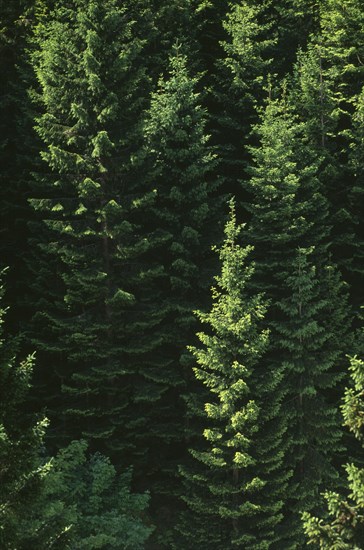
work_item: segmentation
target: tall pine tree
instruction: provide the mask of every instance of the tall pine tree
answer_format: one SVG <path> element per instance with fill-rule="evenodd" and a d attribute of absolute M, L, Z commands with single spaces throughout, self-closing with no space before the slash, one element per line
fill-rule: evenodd
<path fill-rule="evenodd" d="M 260 329 L 267 306 L 260 294 L 252 295 L 246 288 L 254 269 L 248 259 L 252 248 L 239 246 L 239 235 L 242 228 L 236 224 L 234 207 L 231 203 L 231 215 L 225 229 L 225 241 L 218 251 L 221 264 L 221 274 L 216 277 L 216 286 L 212 290 L 213 305 L 209 313 L 198 312 L 198 317 L 207 328 L 206 332 L 197 333 L 203 348 L 191 347 L 197 363 L 194 369 L 196 377 L 206 388 L 206 393 L 189 400 L 193 411 L 198 403 L 200 421 L 204 429 L 191 452 L 194 459 L 189 467 L 181 466 L 185 487 L 185 499 L 188 508 L 179 527 L 182 538 L 181 548 L 196 546 L 203 548 L 219 547 L 223 548 L 268 549 L 276 539 L 275 528 L 280 521 L 287 479 L 281 468 L 282 454 L 282 436 L 281 425 L 276 419 L 280 404 L 277 400 L 275 411 L 267 398 L 270 393 L 274 395 L 281 381 L 279 370 L 271 378 L 261 372 L 260 362 L 267 346 L 268 331 Z"/>
<path fill-rule="evenodd" d="M 159 80 L 158 90 L 152 94 L 150 107 L 145 116 L 144 127 L 144 145 L 140 159 L 140 166 L 144 173 L 142 185 L 155 194 L 155 201 L 144 211 L 143 232 L 150 246 L 142 256 L 141 282 L 137 291 L 138 303 L 138 330 L 133 337 L 135 344 L 135 381 L 133 398 L 134 408 L 130 423 L 130 436 L 137 448 L 143 468 L 151 477 L 155 493 L 173 494 L 176 490 L 177 466 L 184 452 L 185 408 L 181 396 L 189 379 L 188 360 L 186 347 L 193 337 L 195 326 L 193 310 L 204 303 L 206 291 L 210 284 L 212 260 L 210 246 L 218 224 L 218 209 L 221 201 L 216 195 L 216 185 L 212 178 L 211 173 L 216 161 L 205 130 L 205 113 L 200 104 L 200 97 L 196 90 L 197 78 L 190 75 L 182 45 L 176 44 L 171 54 L 167 74 Z M 163 496 L 155 505 L 160 514 L 171 514 L 168 503 Z M 165 524 L 162 544 L 168 544 Z"/>
<path fill-rule="evenodd" d="M 299 121 L 284 99 L 269 101 L 262 116 L 262 123 L 256 128 L 261 146 L 253 151 L 254 160 L 249 185 L 254 198 L 250 207 L 252 217 L 245 240 L 254 246 L 253 257 L 256 263 L 255 275 L 252 279 L 252 288 L 264 289 L 271 304 L 266 317 L 267 325 L 271 332 L 270 343 L 262 368 L 268 372 L 283 371 L 280 389 L 284 402 L 280 414 L 286 426 L 285 468 L 294 472 L 290 481 L 282 532 L 288 536 L 284 543 L 289 549 L 302 541 L 298 511 L 315 505 L 315 497 L 335 473 L 330 463 L 340 447 L 338 430 L 334 422 L 336 393 L 335 389 L 340 379 L 341 358 L 345 341 L 346 312 L 345 307 L 345 293 L 334 269 L 330 266 L 328 249 L 330 229 L 328 222 L 328 208 L 317 173 L 320 165 L 320 158 L 304 135 L 304 123 Z M 320 410 L 320 417 L 313 421 L 309 413 L 314 409 Z M 318 359 L 324 351 L 324 359 L 317 364 Z M 297 249 L 303 249 L 297 259 Z M 298 389 L 304 379 L 305 387 Z M 330 439 L 330 453 L 326 446 Z M 310 260 L 306 265 L 308 250 Z"/>
<path fill-rule="evenodd" d="M 105 448 L 113 433 L 123 422 L 123 411 L 128 402 L 131 391 L 127 357 L 129 336 L 135 329 L 126 319 L 130 307 L 134 302 L 135 259 L 144 245 L 138 239 L 138 231 L 128 217 L 130 210 L 138 208 L 140 196 L 132 167 L 133 157 L 139 146 L 137 129 L 149 84 L 143 66 L 143 49 L 145 42 L 135 21 L 137 6 L 132 3 L 121 7 L 116 0 L 84 2 L 77 0 L 66 6 L 57 6 L 35 32 L 36 49 L 33 58 L 40 87 L 37 131 L 44 144 L 42 157 L 49 168 L 37 177 L 32 202 L 38 213 L 39 221 L 33 229 L 35 257 L 31 265 L 34 272 L 33 303 L 37 311 L 32 323 L 32 338 L 39 350 L 40 365 L 37 378 L 44 388 L 42 394 L 49 409 L 58 441 L 83 435 L 93 441 L 93 447 Z M 50 372 L 47 366 L 51 357 L 55 368 Z"/>

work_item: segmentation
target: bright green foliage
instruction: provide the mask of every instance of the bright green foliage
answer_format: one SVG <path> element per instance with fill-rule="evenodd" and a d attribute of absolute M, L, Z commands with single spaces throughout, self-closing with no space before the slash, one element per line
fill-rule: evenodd
<path fill-rule="evenodd" d="M 320 153 L 327 156 L 333 149 L 332 137 L 336 129 L 337 121 L 337 116 L 335 116 L 335 104 L 336 98 L 332 80 L 324 73 L 324 67 L 323 50 L 321 44 L 311 44 L 305 52 L 299 50 L 297 62 L 294 68 L 292 89 L 290 92 L 290 99 L 299 113 L 301 118 L 305 121 L 305 131 L 311 142 L 317 149 L 321 149 Z"/>
<path fill-rule="evenodd" d="M 328 492 L 324 495 L 328 505 L 329 520 L 313 516 L 307 513 L 303 514 L 304 526 L 309 545 L 313 544 L 323 550 L 359 550 L 363 547 L 364 537 L 364 469 L 348 463 L 346 467 L 347 476 L 348 496 L 345 500 L 340 494 L 333 492 Z M 363 438 L 364 392 L 364 362 L 356 356 L 351 359 L 350 373 L 351 373 L 352 386 L 346 389 L 342 410 L 344 419 L 344 425 L 348 427 L 358 440 L 362 442 Z"/>
<path fill-rule="evenodd" d="M 216 277 L 217 286 L 212 289 L 213 305 L 209 313 L 198 312 L 199 319 L 209 328 L 208 332 L 198 333 L 203 348 L 190 348 L 198 362 L 194 370 L 196 377 L 206 388 L 206 402 L 200 405 L 204 428 L 203 439 L 190 451 L 195 460 L 189 468 L 181 467 L 186 489 L 185 499 L 189 509 L 179 529 L 182 533 L 185 548 L 194 546 L 205 549 L 215 547 L 221 548 L 268 549 L 274 538 L 274 527 L 280 521 L 281 496 L 284 492 L 284 479 L 276 480 L 281 457 L 279 440 L 272 441 L 264 437 L 264 424 L 268 424 L 261 387 L 260 359 L 266 348 L 268 335 L 260 326 L 266 310 L 262 295 L 249 296 L 246 285 L 254 270 L 246 258 L 251 251 L 250 247 L 242 248 L 238 243 L 241 227 L 237 226 L 233 204 L 231 204 L 231 215 L 225 229 L 225 241 L 218 251 L 221 264 L 221 275 Z M 268 390 L 276 390 L 273 383 Z"/>
<path fill-rule="evenodd" d="M 45 146 L 42 156 L 48 166 L 48 173 L 37 178 L 32 202 L 44 223 L 33 228 L 36 259 L 32 264 L 35 276 L 34 290 L 37 311 L 32 324 L 33 339 L 41 353 L 40 378 L 45 387 L 44 396 L 52 417 L 56 415 L 58 438 L 83 435 L 96 440 L 103 446 L 123 421 L 123 412 L 131 392 L 127 376 L 129 364 L 127 358 L 133 343 L 130 337 L 137 330 L 126 317 L 135 300 L 133 282 L 137 275 L 134 266 L 139 253 L 148 245 L 138 237 L 138 229 L 130 219 L 131 213 L 144 203 L 136 187 L 132 161 L 138 148 L 137 127 L 147 91 L 147 82 L 142 63 L 143 41 L 133 18 L 137 5 L 121 5 L 115 0 L 74 1 L 57 9 L 36 29 L 35 40 L 38 47 L 33 57 L 40 86 L 39 104 L 42 112 L 37 121 L 37 131 Z M 46 364 L 51 356 L 54 362 L 54 369 L 50 376 Z M 152 200 L 152 193 L 144 201 Z"/>
<path fill-rule="evenodd" d="M 361 0 L 348 0 L 344 3 L 339 0 L 328 0 L 322 4 L 320 12 L 321 36 L 323 51 L 326 64 L 325 68 L 337 85 L 336 95 L 338 107 L 344 110 L 348 109 L 353 97 L 359 93 L 362 86 L 362 77 L 364 70 L 362 59 L 364 51 L 364 15 Z"/>
<path fill-rule="evenodd" d="M 47 423 L 45 419 L 37 420 L 35 416 L 25 412 L 25 402 L 28 396 L 33 365 L 33 356 L 29 356 L 25 361 L 19 362 L 16 356 L 18 345 L 17 340 L 8 340 L 0 339 L 0 346 L 0 545 L 2 549 L 17 549 L 24 536 L 24 527 L 21 521 L 39 495 L 44 472 L 39 463 L 39 455 L 43 445 L 45 427 Z M 0 320 L 1 336 L 3 335 L 4 309 L 0 308 Z M 4 292 L 2 286 L 0 291 L 2 299 Z"/>
<path fill-rule="evenodd" d="M 360 112 L 361 96 L 357 99 L 353 96 L 350 100 L 350 110 L 352 111 L 354 102 L 357 110 L 351 117 L 340 105 L 338 89 L 341 89 L 326 66 L 328 62 L 323 45 L 319 44 L 311 44 L 307 52 L 300 52 L 296 66 L 290 98 L 305 123 L 305 135 L 322 159 L 317 175 L 322 183 L 322 190 L 328 199 L 330 218 L 330 228 L 331 238 L 330 249 L 344 276 L 351 288 L 351 301 L 357 310 L 362 302 L 362 286 L 360 277 L 362 266 L 361 256 L 362 230 L 361 225 L 362 183 L 360 175 L 361 155 L 361 117 Z M 345 129 L 342 128 L 345 120 Z M 350 97 L 345 95 L 346 100 Z"/>
<path fill-rule="evenodd" d="M 142 518 L 149 499 L 148 495 L 134 494 L 130 492 L 131 471 L 118 476 L 115 469 L 107 458 L 97 453 L 89 457 L 87 455 L 87 443 L 81 440 L 72 442 L 69 446 L 61 450 L 48 464 L 41 495 L 34 504 L 28 521 L 29 529 L 28 537 L 21 548 L 42 550 L 47 548 L 80 550 L 105 549 L 131 550 L 144 548 L 144 544 L 153 529 L 145 525 Z"/>

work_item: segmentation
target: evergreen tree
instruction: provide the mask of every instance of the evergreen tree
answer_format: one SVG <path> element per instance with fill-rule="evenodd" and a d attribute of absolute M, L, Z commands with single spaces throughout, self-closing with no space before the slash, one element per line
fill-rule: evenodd
<path fill-rule="evenodd" d="M 132 3 L 121 7 L 116 0 L 84 2 L 76 0 L 65 6 L 57 6 L 48 18 L 36 28 L 35 41 L 38 47 L 33 58 L 41 90 L 39 100 L 41 112 L 37 124 L 37 131 L 44 144 L 43 158 L 47 165 L 47 172 L 38 176 L 33 192 L 33 203 L 42 221 L 33 228 L 35 256 L 31 266 L 34 272 L 33 303 L 37 311 L 32 324 L 32 337 L 39 350 L 40 366 L 37 379 L 44 385 L 43 397 L 53 419 L 58 442 L 82 435 L 94 440 L 94 446 L 102 448 L 124 421 L 123 413 L 131 393 L 127 358 L 129 353 L 128 338 L 136 330 L 127 319 L 129 309 L 134 302 L 133 285 L 135 260 L 144 244 L 139 242 L 137 229 L 127 216 L 130 210 L 137 209 L 140 199 L 132 166 L 135 153 L 139 146 L 137 127 L 147 91 L 147 80 L 143 66 L 142 54 L 145 41 L 140 36 L 141 31 L 133 18 L 138 7 Z M 55 365 L 50 373 L 46 366 L 51 357 Z"/>
<path fill-rule="evenodd" d="M 329 203 L 333 259 L 340 267 L 345 279 L 351 285 L 351 301 L 357 310 L 361 304 L 360 296 L 361 286 L 353 257 L 357 255 L 356 243 L 360 237 L 361 230 L 356 207 L 352 200 L 357 188 L 357 183 L 354 166 L 350 160 L 350 151 L 353 140 L 353 125 L 355 109 L 361 90 L 363 70 L 361 59 L 363 55 L 363 12 L 360 1 L 354 0 L 343 3 L 336 0 L 329 0 L 320 5 L 320 27 L 313 36 L 306 53 L 299 58 L 300 74 L 296 97 L 296 103 L 304 114 L 305 119 L 310 121 L 306 127 L 310 137 L 316 144 L 316 150 L 320 149 L 324 160 L 320 175 Z"/>
<path fill-rule="evenodd" d="M 20 325 L 28 320 L 30 315 L 26 298 L 29 275 L 26 264 L 26 258 L 29 252 L 28 239 L 29 235 L 28 222 L 32 217 L 32 210 L 27 201 L 29 194 L 29 173 L 36 165 L 37 147 L 38 145 L 33 128 L 34 123 L 28 90 L 30 74 L 26 51 L 35 21 L 36 5 L 28 0 L 15 0 L 11 2 L 0 0 L 1 21 L 0 26 L 0 70 L 3 77 L 0 92 L 0 163 L 1 167 L 0 180 L 0 268 L 9 266 L 10 274 L 7 280 L 5 302 L 11 305 L 5 324 L 14 334 L 18 332 Z"/>
<path fill-rule="evenodd" d="M 40 496 L 34 503 L 26 521 L 28 535 L 19 548 L 43 550 L 47 548 L 58 549 L 71 548 L 76 550 L 87 549 L 142 549 L 152 530 L 151 526 L 147 526 L 143 517 L 149 498 L 147 494 L 135 494 L 131 492 L 131 470 L 127 471 L 121 475 L 117 475 L 114 467 L 106 457 L 97 453 L 88 457 L 86 441 L 72 441 L 69 446 L 61 450 L 49 463 Z"/>
<path fill-rule="evenodd" d="M 290 72 L 296 60 L 297 51 L 305 47 L 311 35 L 317 31 L 320 25 L 320 12 L 319 8 L 321 3 L 314 0 L 281 0 L 277 2 L 273 0 L 268 0 L 268 2 L 261 2 L 265 9 L 265 21 L 270 30 L 270 35 L 273 40 L 270 56 L 273 58 L 273 74 L 277 75 L 279 79 L 287 76 Z"/>
<path fill-rule="evenodd" d="M 210 244 L 218 225 L 217 211 L 221 202 L 215 195 L 216 185 L 210 178 L 215 159 L 205 131 L 205 114 L 199 103 L 199 95 L 196 91 L 197 79 L 188 74 L 186 57 L 181 52 L 182 46 L 176 45 L 170 57 L 168 75 L 160 78 L 158 91 L 152 94 L 150 108 L 146 114 L 144 125 L 144 147 L 140 162 L 143 169 L 145 189 L 155 190 L 155 201 L 144 213 L 143 230 L 150 245 L 141 258 L 143 265 L 143 279 L 137 291 L 138 303 L 138 332 L 134 335 L 136 379 L 133 398 L 134 407 L 130 425 L 130 435 L 144 464 L 143 472 L 147 471 L 153 480 L 154 492 L 172 494 L 175 490 L 177 467 L 184 449 L 185 411 L 181 396 L 188 381 L 186 346 L 193 336 L 195 325 L 193 310 L 203 304 L 210 281 L 211 263 Z M 170 513 L 163 496 L 160 504 L 166 514 Z M 162 537 L 166 540 L 164 524 Z"/>
<path fill-rule="evenodd" d="M 329 513 L 328 518 L 323 519 L 306 513 L 303 516 L 305 530 L 308 540 L 308 544 L 314 544 L 321 549 L 332 550 L 337 549 L 358 550 L 362 547 L 364 540 L 364 469 L 351 464 L 346 464 L 347 479 L 347 499 L 336 492 L 326 492 L 325 496 Z M 364 404 L 363 400 L 364 380 L 364 362 L 356 356 L 350 359 L 350 366 L 352 386 L 346 389 L 342 410 L 344 419 L 344 423 L 361 443 L 363 439 L 363 422 Z"/>
<path fill-rule="evenodd" d="M 261 5 L 249 0 L 244 0 L 236 4 L 232 4 L 222 23 L 224 38 L 221 42 L 222 51 L 215 62 L 215 67 L 211 77 L 211 107 L 210 107 L 213 142 L 216 146 L 220 161 L 218 168 L 218 172 L 224 183 L 224 188 L 238 197 L 247 198 L 243 192 L 243 188 L 237 183 L 246 167 L 249 156 L 246 146 L 251 142 L 251 133 L 252 127 L 257 121 L 257 113 L 255 107 L 262 99 L 268 71 L 272 60 L 268 57 L 273 40 L 269 38 L 269 29 L 264 17 L 264 9 Z"/>
<path fill-rule="evenodd" d="M 292 516 L 289 537 L 294 536 L 294 526 L 300 511 L 307 509 L 311 510 L 316 506 L 320 489 L 323 485 L 323 480 L 333 480 L 336 476 L 332 466 L 333 456 L 332 449 L 338 450 L 341 437 L 337 416 L 330 390 L 334 389 L 339 377 L 334 369 L 338 354 L 332 343 L 332 334 L 324 322 L 328 307 L 327 298 L 320 297 L 320 287 L 314 266 L 310 265 L 310 260 L 313 250 L 299 249 L 292 265 L 292 273 L 286 280 L 288 295 L 277 303 L 278 308 L 284 314 L 278 321 L 273 320 L 272 325 L 275 329 L 275 348 L 280 351 L 279 360 L 283 362 L 286 373 L 284 382 L 287 399 L 282 409 L 288 421 L 288 428 L 285 436 L 291 443 L 285 458 L 294 469 L 290 487 L 292 492 L 288 501 L 287 512 Z"/>
<path fill-rule="evenodd" d="M 354 181 L 349 193 L 350 215 L 356 230 L 352 233 L 351 248 L 351 255 L 349 265 L 352 300 L 357 308 L 364 302 L 363 289 L 362 285 L 364 264 L 363 252 L 364 248 L 364 229 L 362 217 L 363 208 L 364 186 L 363 161 L 364 127 L 364 87 L 356 102 L 353 118 L 353 125 L 351 142 L 352 152 L 350 160 L 352 169 L 354 176 Z"/>
<path fill-rule="evenodd" d="M 40 466 L 39 456 L 42 451 L 45 428 L 47 423 L 45 419 L 38 419 L 26 411 L 25 402 L 28 396 L 33 365 L 33 355 L 20 362 L 17 357 L 19 343 L 17 339 L 3 339 L 3 327 L 5 311 L 1 306 L 0 313 L 0 326 L 1 330 L 0 351 L 0 547 L 6 549 L 19 548 L 24 536 L 24 528 L 22 520 L 40 493 L 44 471 Z M 2 300 L 5 287 L 1 286 L 0 295 Z"/>
<path fill-rule="evenodd" d="M 98 454 L 88 457 L 86 441 L 75 441 L 51 460 L 45 458 L 44 439 L 47 420 L 29 413 L 26 403 L 29 399 L 34 356 L 29 356 L 24 362 L 19 362 L 16 356 L 19 342 L 15 339 L 1 339 L 0 393 L 0 544 L 2 549 L 23 550 L 37 550 L 73 548 L 124 548 L 141 548 L 152 531 L 141 517 L 147 506 L 149 498 L 146 494 L 135 494 L 130 491 L 131 470 L 118 477 L 108 458 Z M 1 332 L 5 313 L 4 309 L 0 309 Z M 1 286 L 1 298 L 5 290 Z"/>
<path fill-rule="evenodd" d="M 285 493 L 286 479 L 280 475 L 280 465 L 282 458 L 282 433 L 272 417 L 272 407 L 265 409 L 267 395 L 276 390 L 281 380 L 278 370 L 271 378 L 260 372 L 260 360 L 267 346 L 268 333 L 260 328 L 266 307 L 261 294 L 251 295 L 247 290 L 247 283 L 253 274 L 253 266 L 246 260 L 251 251 L 250 247 L 243 248 L 238 244 L 241 227 L 236 224 L 234 207 L 232 202 L 230 218 L 226 226 L 224 243 L 218 251 L 221 264 L 221 275 L 216 277 L 217 286 L 212 289 L 213 305 L 209 313 L 198 312 L 199 319 L 209 328 L 208 332 L 197 333 L 203 348 L 190 348 L 198 362 L 194 370 L 196 377 L 206 388 L 205 403 L 199 403 L 199 412 L 204 424 L 203 439 L 190 451 L 195 460 L 188 468 L 182 465 L 181 469 L 186 489 L 185 500 L 189 508 L 179 528 L 182 534 L 182 548 L 197 546 L 205 549 L 213 547 L 255 549 L 270 548 L 275 538 L 274 530 L 281 517 L 282 497 Z"/>
<path fill-rule="evenodd" d="M 335 413 L 336 387 L 340 379 L 340 363 L 345 343 L 347 317 L 345 292 L 334 268 L 330 266 L 328 250 L 329 231 L 327 203 L 321 192 L 321 184 L 317 176 L 320 158 L 305 137 L 304 124 L 297 119 L 284 100 L 269 102 L 263 114 L 261 125 L 257 127 L 260 146 L 253 151 L 255 163 L 251 169 L 252 176 L 249 183 L 254 199 L 250 207 L 252 217 L 245 240 L 254 246 L 253 257 L 256 263 L 255 274 L 251 281 L 252 288 L 265 290 L 271 304 L 265 320 L 271 332 L 269 348 L 262 364 L 262 370 L 283 372 L 279 390 L 284 401 L 280 414 L 286 429 L 285 468 L 293 471 L 285 506 L 285 519 L 280 530 L 288 549 L 302 542 L 298 511 L 312 507 L 321 488 L 336 475 L 330 463 L 340 448 L 338 431 L 334 421 Z M 320 416 L 312 420 L 311 410 L 320 410 Z M 302 249 L 297 259 L 297 249 Z M 328 439 L 330 443 L 329 453 L 327 443 Z"/>
<path fill-rule="evenodd" d="M 305 136 L 305 124 L 299 121 L 284 97 L 276 100 L 269 99 L 261 114 L 261 123 L 256 126 L 256 134 L 260 141 L 260 145 L 252 149 L 253 161 L 249 169 L 251 177 L 246 184 L 252 195 L 252 202 L 248 207 L 252 217 L 246 240 L 257 244 L 254 255 L 257 260 L 255 284 L 267 287 L 269 297 L 273 293 L 277 298 L 285 295 L 282 283 L 291 265 L 292 257 L 298 247 L 307 248 L 315 246 L 314 261 L 321 267 L 327 263 L 330 228 L 328 221 L 328 205 L 322 192 L 322 186 L 317 174 L 322 160 Z"/>

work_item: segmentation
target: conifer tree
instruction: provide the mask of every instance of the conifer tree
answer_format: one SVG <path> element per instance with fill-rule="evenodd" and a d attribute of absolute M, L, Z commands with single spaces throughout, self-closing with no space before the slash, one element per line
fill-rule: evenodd
<path fill-rule="evenodd" d="M 269 38 L 269 29 L 264 17 L 265 13 L 263 6 L 249 0 L 243 0 L 237 4 L 229 4 L 229 9 L 222 23 L 225 38 L 220 42 L 222 50 L 215 62 L 215 67 L 211 77 L 212 81 L 211 90 L 211 122 L 213 141 L 218 151 L 220 162 L 218 168 L 218 172 L 224 183 L 224 189 L 238 197 L 245 198 L 242 187 L 237 183 L 246 167 L 249 156 L 247 145 L 251 139 L 252 126 L 257 122 L 256 106 L 262 99 L 268 71 L 272 61 L 269 57 L 269 53 L 274 41 Z"/>
<path fill-rule="evenodd" d="M 275 392 L 280 382 L 280 375 L 277 371 L 271 379 L 260 371 L 260 360 L 267 346 L 268 332 L 260 328 L 266 309 L 262 294 L 252 295 L 247 291 L 247 283 L 251 277 L 254 269 L 248 259 L 252 247 L 243 248 L 239 244 L 239 235 L 242 228 L 237 225 L 233 203 L 231 203 L 231 214 L 225 229 L 225 241 L 218 251 L 221 264 L 221 274 L 216 277 L 216 286 L 212 290 L 213 305 L 209 313 L 198 312 L 198 317 L 208 329 L 198 334 L 202 348 L 190 347 L 198 364 L 194 368 L 195 376 L 205 387 L 204 403 L 199 402 L 199 412 L 204 428 L 202 441 L 196 441 L 196 446 L 191 451 L 194 460 L 189 467 L 181 466 L 186 490 L 184 498 L 189 509 L 179 527 L 182 534 L 182 547 L 189 547 L 193 544 L 203 549 L 211 547 L 257 549 L 270 548 L 275 539 L 275 528 L 281 518 L 282 498 L 285 493 L 286 478 L 280 472 L 282 435 L 272 416 L 272 407 L 266 410 L 267 395 Z M 195 397 L 190 403 L 198 401 Z"/>
<path fill-rule="evenodd" d="M 128 310 L 135 300 L 133 293 L 134 266 L 140 244 L 137 230 L 128 217 L 130 210 L 137 210 L 142 198 L 138 192 L 132 167 L 134 155 L 139 146 L 137 128 L 148 87 L 142 60 L 142 53 L 145 42 L 133 17 L 138 8 L 133 4 L 120 6 L 116 0 L 86 2 L 76 0 L 65 6 L 57 6 L 46 21 L 40 24 L 35 33 L 36 50 L 33 59 L 40 86 L 39 100 L 41 113 L 37 122 L 37 131 L 44 144 L 42 156 L 47 165 L 47 172 L 38 175 L 32 201 L 41 221 L 33 229 L 36 258 L 32 262 L 35 282 L 33 286 L 33 305 L 37 311 L 32 324 L 32 337 L 39 350 L 40 365 L 38 378 L 44 386 L 43 396 L 53 419 L 58 441 L 82 435 L 95 441 L 94 446 L 105 447 L 106 442 L 123 421 L 123 412 L 131 393 L 128 375 L 128 338 L 135 329 L 127 320 Z M 55 368 L 48 372 L 47 363 L 52 358 Z"/>
<path fill-rule="evenodd" d="M 24 527 L 22 520 L 40 493 L 44 472 L 40 465 L 39 457 L 43 446 L 45 427 L 47 423 L 44 418 L 38 419 L 26 411 L 25 402 L 28 397 L 33 366 L 33 356 L 29 356 L 23 361 L 19 361 L 17 356 L 19 343 L 16 339 L 3 339 L 3 327 L 5 311 L 1 306 L 0 311 L 0 327 L 1 331 L 0 350 L 0 546 L 5 549 L 18 548 L 24 536 Z M 1 285 L 0 292 L 1 301 L 3 299 L 4 289 Z"/>
<path fill-rule="evenodd" d="M 351 550 L 355 549 L 359 550 L 362 546 L 364 541 L 364 469 L 352 464 L 346 464 L 347 486 L 348 498 L 344 497 L 338 493 L 330 491 L 325 493 L 329 515 L 328 518 L 319 518 L 306 513 L 303 516 L 305 530 L 309 545 L 314 544 L 322 550 L 333 550 L 337 548 Z M 363 420 L 364 404 L 363 400 L 364 378 L 364 362 L 356 356 L 350 359 L 351 387 L 346 389 L 342 411 L 344 419 L 344 423 L 361 443 L 363 439 Z"/>
<path fill-rule="evenodd" d="M 130 421 L 130 436 L 143 465 L 141 470 L 150 476 L 154 493 L 175 493 L 177 467 L 184 449 L 185 410 L 181 397 L 189 378 L 187 366 L 186 347 L 193 337 L 195 326 L 193 310 L 203 304 L 210 281 L 212 260 L 210 246 L 218 224 L 217 212 L 221 201 L 216 196 L 216 186 L 210 175 L 216 161 L 205 131 L 205 113 L 199 104 L 199 95 L 196 91 L 197 79 L 189 75 L 186 57 L 183 53 L 183 46 L 176 44 L 171 54 L 167 74 L 160 78 L 158 91 L 152 94 L 150 107 L 145 116 L 144 127 L 144 145 L 140 161 L 144 173 L 142 186 L 155 192 L 155 200 L 144 213 L 143 230 L 150 246 L 141 257 L 143 277 L 137 290 L 139 305 L 137 313 L 139 330 L 133 337 L 135 341 L 135 376 L 133 403 L 133 416 Z M 159 505 L 169 513 L 166 501 L 163 496 Z M 166 545 L 166 524 L 162 536 Z"/>
<path fill-rule="evenodd" d="M 348 268 L 350 272 L 351 293 L 353 302 L 357 310 L 364 301 L 362 280 L 363 282 L 364 257 L 363 259 L 364 241 L 364 229 L 362 215 L 363 209 L 364 187 L 363 160 L 364 130 L 364 88 L 363 88 L 356 102 L 353 118 L 351 143 L 352 151 L 350 161 L 354 177 L 354 181 L 349 194 L 350 213 L 355 229 L 350 248 L 351 252 Z"/>
<path fill-rule="evenodd" d="M 363 12 L 360 1 L 352 0 L 344 4 L 335 0 L 330 0 L 320 5 L 320 26 L 310 41 L 307 52 L 299 55 L 298 68 L 299 77 L 294 86 L 297 90 L 294 101 L 307 122 L 306 129 L 310 138 L 324 159 L 319 175 L 324 187 L 324 193 L 328 199 L 330 215 L 332 250 L 334 260 L 339 266 L 345 279 L 351 285 L 351 302 L 357 310 L 361 304 L 360 293 L 361 285 L 358 280 L 356 263 L 352 258 L 357 255 L 356 243 L 361 238 L 356 207 L 353 203 L 352 198 L 357 186 L 354 165 L 350 162 L 355 106 L 361 91 L 363 68 L 361 60 L 363 53 Z"/>
<path fill-rule="evenodd" d="M 15 0 L 11 2 L 1 0 L 0 5 L 1 20 L 0 27 L 0 70 L 3 77 L 0 92 L 0 163 L 1 167 L 0 180 L 0 268 L 8 267 L 10 271 L 6 287 L 4 301 L 11 306 L 5 322 L 8 328 L 15 334 L 20 330 L 20 325 L 28 320 L 30 315 L 26 301 L 27 289 L 29 278 L 26 261 L 29 251 L 29 232 L 28 223 L 32 216 L 32 210 L 27 201 L 30 187 L 30 172 L 37 164 L 38 143 L 33 129 L 34 123 L 30 98 L 28 94 L 29 79 L 31 72 L 28 65 L 26 52 L 36 17 L 35 13 L 37 9 L 34 2 L 27 0 Z"/>
<path fill-rule="evenodd" d="M 283 315 L 279 320 L 273 320 L 271 326 L 275 328 L 275 349 L 280 352 L 279 360 L 284 364 L 286 375 L 284 381 L 287 398 L 282 409 L 288 421 L 288 427 L 285 436 L 291 443 L 285 458 L 294 469 L 290 487 L 292 492 L 288 501 L 287 509 L 292 515 L 289 537 L 295 536 L 294 528 L 299 512 L 306 509 L 312 510 L 317 504 L 319 497 L 319 492 L 323 485 L 323 480 L 334 480 L 336 475 L 332 466 L 333 456 L 332 449 L 339 449 L 341 434 L 330 390 L 335 389 L 339 377 L 334 369 L 337 358 L 337 351 L 332 343 L 332 334 L 325 323 L 328 308 L 327 297 L 320 296 L 320 286 L 315 267 L 310 263 L 310 258 L 313 253 L 313 249 L 298 249 L 296 258 L 292 263 L 292 274 L 286 278 L 287 297 L 280 300 L 277 304 Z"/>
<path fill-rule="evenodd" d="M 330 463 L 340 448 L 338 431 L 335 422 L 336 388 L 341 376 L 340 371 L 347 327 L 346 295 L 338 274 L 330 263 L 328 248 L 329 231 L 327 203 L 321 191 L 321 183 L 317 176 L 320 158 L 305 137 L 304 124 L 297 119 L 284 100 L 269 101 L 257 130 L 261 146 L 252 151 L 255 162 L 251 169 L 252 176 L 249 185 L 254 198 L 250 207 L 252 216 L 246 238 L 254 247 L 253 257 L 256 263 L 255 275 L 252 279 L 252 288 L 265 291 L 271 304 L 265 320 L 271 332 L 269 347 L 261 369 L 283 372 L 280 388 L 284 402 L 280 412 L 282 421 L 286 423 L 285 467 L 293 472 L 285 505 L 285 519 L 280 530 L 287 548 L 302 541 L 298 511 L 314 506 L 316 494 L 336 475 Z M 314 409 L 320 410 L 320 417 L 313 421 L 309 411 Z M 304 388 L 299 392 L 300 385 L 304 380 Z M 327 446 L 328 439 L 330 443 L 329 454 Z M 297 249 L 301 250 L 297 259 Z"/>
<path fill-rule="evenodd" d="M 260 141 L 260 145 L 252 149 L 253 161 L 249 169 L 252 178 L 245 184 L 252 194 L 252 201 L 249 207 L 252 219 L 248 229 L 247 241 L 257 244 L 254 255 L 257 260 L 257 282 L 261 277 L 262 285 L 267 284 L 268 293 L 277 292 L 277 296 L 282 296 L 284 291 L 281 285 L 284 278 L 284 272 L 290 267 L 292 256 L 298 247 L 306 248 L 315 246 L 315 262 L 321 266 L 327 263 L 327 252 L 330 227 L 328 221 L 328 205 L 322 192 L 322 186 L 317 176 L 321 159 L 304 135 L 305 124 L 299 120 L 284 97 L 277 100 L 269 100 L 261 116 L 261 123 L 256 126 L 256 133 Z"/>
<path fill-rule="evenodd" d="M 147 494 L 136 494 L 131 492 L 131 471 L 129 470 L 118 476 L 114 467 L 106 457 L 98 453 L 89 456 L 87 443 L 83 440 L 74 441 L 49 461 L 41 492 L 23 522 L 27 529 L 27 535 L 19 549 L 37 548 L 37 550 L 73 548 L 78 550 L 85 549 L 142 549 L 152 530 L 152 526 L 147 526 L 143 517 L 149 498 Z"/>

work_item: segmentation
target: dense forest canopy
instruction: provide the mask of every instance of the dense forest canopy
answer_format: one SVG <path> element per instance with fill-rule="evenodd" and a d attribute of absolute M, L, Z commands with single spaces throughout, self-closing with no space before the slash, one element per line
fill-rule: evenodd
<path fill-rule="evenodd" d="M 364 476 L 361 433 L 364 411 L 363 321 L 364 67 L 364 7 L 361 0 L 170 0 L 0 0 L 0 193 L 1 338 L 0 343 L 0 549 L 16 550 L 71 549 L 289 550 L 305 548 L 364 549 Z"/>

